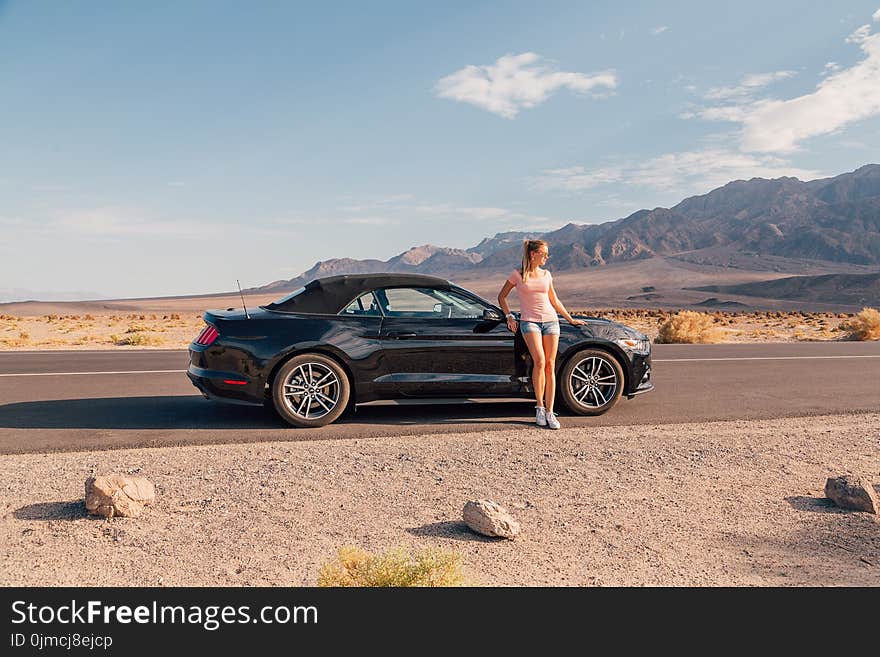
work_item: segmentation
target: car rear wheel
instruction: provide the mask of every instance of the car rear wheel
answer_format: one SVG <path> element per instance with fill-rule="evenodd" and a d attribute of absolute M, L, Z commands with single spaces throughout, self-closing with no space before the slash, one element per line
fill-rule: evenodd
<path fill-rule="evenodd" d="M 350 393 L 350 385 L 346 373 L 338 363 L 331 358 L 318 354 L 301 354 L 291 359 L 282 366 L 275 377 L 272 389 L 272 397 L 275 409 L 282 418 L 291 425 L 299 427 L 320 427 L 331 423 L 340 417 L 348 405 Z"/>
<path fill-rule="evenodd" d="M 624 374 L 620 364 L 610 353 L 597 349 L 585 349 L 578 352 L 567 361 L 562 371 L 560 385 L 562 397 L 568 408 L 579 415 L 601 415 L 611 409 L 621 397 L 624 385 Z"/>

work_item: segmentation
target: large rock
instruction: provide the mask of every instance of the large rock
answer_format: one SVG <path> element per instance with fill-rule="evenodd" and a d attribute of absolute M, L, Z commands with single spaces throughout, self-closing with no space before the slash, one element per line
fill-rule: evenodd
<path fill-rule="evenodd" d="M 488 536 L 512 539 L 520 532 L 520 524 L 502 507 L 491 500 L 474 500 L 466 503 L 463 509 L 463 518 L 468 527 L 478 533 Z"/>
<path fill-rule="evenodd" d="M 826 480 L 825 493 L 838 507 L 877 514 L 880 507 L 876 494 L 871 483 L 867 479 L 855 477 L 850 475 L 844 475 Z"/>
<path fill-rule="evenodd" d="M 111 518 L 115 516 L 130 517 L 137 517 L 141 515 L 145 505 L 152 503 L 155 499 L 155 488 L 149 480 L 143 477 L 135 477 L 118 474 L 109 474 L 96 477 L 89 477 L 85 483 L 85 503 L 87 511 L 92 514 Z"/>

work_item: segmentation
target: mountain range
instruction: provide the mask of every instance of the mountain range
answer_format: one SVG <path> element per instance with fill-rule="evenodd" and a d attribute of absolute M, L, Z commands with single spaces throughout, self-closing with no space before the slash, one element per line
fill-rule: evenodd
<path fill-rule="evenodd" d="M 523 239 L 538 237 L 549 242 L 552 258 L 548 266 L 555 274 L 658 258 L 714 268 L 772 272 L 774 280 L 780 273 L 809 274 L 819 265 L 821 271 L 856 276 L 880 270 L 880 164 L 871 164 L 834 177 L 805 182 L 794 178 L 736 180 L 702 195 L 689 197 L 672 207 L 639 210 L 627 217 L 599 224 L 570 224 L 545 233 L 501 232 L 468 249 L 446 248 L 428 244 L 414 247 L 386 261 L 343 258 L 321 261 L 296 277 L 249 290 L 256 293 L 292 290 L 315 278 L 338 274 L 386 271 L 424 273 L 455 278 L 467 278 L 510 271 L 520 260 Z M 759 280 L 744 292 L 715 286 L 715 290 L 739 294 L 771 292 L 770 296 L 795 290 L 801 298 L 817 298 L 807 290 L 813 283 L 777 285 L 777 289 L 761 290 Z M 821 279 L 814 283 L 827 292 L 817 296 L 822 301 L 842 284 L 861 286 L 858 278 L 830 282 Z M 869 291 L 876 289 L 874 280 L 865 283 Z"/>

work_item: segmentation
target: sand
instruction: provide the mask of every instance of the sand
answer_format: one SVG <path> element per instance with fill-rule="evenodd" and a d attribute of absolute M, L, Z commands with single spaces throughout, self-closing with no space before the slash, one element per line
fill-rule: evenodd
<path fill-rule="evenodd" d="M 167 311 L 163 312 L 138 312 L 102 314 L 90 314 L 0 315 L 0 351 L 39 350 L 114 350 L 154 348 L 163 349 L 185 349 L 205 326 L 201 313 Z M 839 340 L 848 336 L 844 325 L 853 315 L 848 313 L 792 312 L 713 312 L 712 316 L 720 332 L 720 341 L 727 343 L 785 342 Z M 603 317 L 629 325 L 655 340 L 661 323 L 675 313 L 671 311 L 640 309 L 574 308 L 574 314 Z M 25 312 L 34 312 L 34 306 L 28 306 Z"/>
<path fill-rule="evenodd" d="M 315 584 L 319 566 L 345 544 L 369 549 L 439 547 L 461 553 L 468 577 L 482 585 L 688 585 L 880 585 L 880 520 L 872 514 L 841 511 L 823 497 L 825 478 L 842 473 L 861 474 L 880 484 L 880 413 L 770 420 L 550 430 L 536 428 L 464 434 L 410 435 L 386 438 L 0 456 L 0 543 L 3 551 L 1 585 L 266 586 Z M 142 518 L 105 520 L 86 517 L 82 503 L 84 481 L 90 473 L 127 472 L 149 477 L 158 486 L 158 501 Z M 512 541 L 474 536 L 460 521 L 465 501 L 487 497 L 505 506 L 522 523 L 523 533 Z"/>

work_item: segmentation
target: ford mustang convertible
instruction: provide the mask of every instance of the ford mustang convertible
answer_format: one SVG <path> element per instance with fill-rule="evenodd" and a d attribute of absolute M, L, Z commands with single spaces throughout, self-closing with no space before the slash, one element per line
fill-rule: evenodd
<path fill-rule="evenodd" d="M 437 277 L 393 273 L 336 276 L 315 280 L 276 301 L 255 310 L 205 311 L 205 327 L 190 346 L 188 376 L 206 398 L 238 403 L 271 405 L 286 422 L 297 427 L 319 427 L 333 422 L 355 404 L 381 399 L 421 398 L 534 397 L 530 383 L 531 359 L 521 334 L 508 331 L 501 309 L 467 290 Z M 651 390 L 651 340 L 631 328 L 605 319 L 580 317 L 587 323 L 575 327 L 562 320 L 557 365 L 557 394 L 574 414 L 599 416 L 612 408 L 623 395 L 629 398 Z"/>

